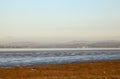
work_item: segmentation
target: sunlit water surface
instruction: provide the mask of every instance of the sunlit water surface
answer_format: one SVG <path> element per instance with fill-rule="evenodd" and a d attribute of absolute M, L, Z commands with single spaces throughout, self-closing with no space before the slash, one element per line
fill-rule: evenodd
<path fill-rule="evenodd" d="M 120 60 L 120 49 L 118 48 L 44 48 L 40 49 L 0 49 L 0 67 L 8 67 L 19 66 L 34 65 L 38 65 L 55 64 L 71 63 L 73 62 L 86 62 L 90 61 L 107 60 Z"/>

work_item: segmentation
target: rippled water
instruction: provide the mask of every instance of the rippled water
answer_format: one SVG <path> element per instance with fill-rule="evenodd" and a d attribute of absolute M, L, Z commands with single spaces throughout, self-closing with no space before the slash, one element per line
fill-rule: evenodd
<path fill-rule="evenodd" d="M 36 65 L 53 64 L 60 64 L 64 63 L 79 62 L 91 61 L 102 60 L 120 60 L 120 49 L 109 49 L 111 48 L 107 49 L 103 48 L 100 49 L 96 48 L 92 49 L 92 48 L 87 49 L 73 48 L 64 48 L 58 49 L 60 48 L 55 49 L 55 48 L 53 49 L 0 49 L 0 67 L 10 67 L 15 66 L 32 65 Z"/>

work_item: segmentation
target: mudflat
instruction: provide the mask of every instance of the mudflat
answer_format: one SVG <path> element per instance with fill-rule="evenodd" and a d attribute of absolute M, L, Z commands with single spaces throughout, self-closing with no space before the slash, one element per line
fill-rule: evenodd
<path fill-rule="evenodd" d="M 0 79 L 120 79 L 120 60 L 113 60 L 111 61 L 103 61 L 87 62 L 78 63 L 62 64 L 47 65 L 41 66 L 23 66 L 7 68 L 0 68 Z"/>

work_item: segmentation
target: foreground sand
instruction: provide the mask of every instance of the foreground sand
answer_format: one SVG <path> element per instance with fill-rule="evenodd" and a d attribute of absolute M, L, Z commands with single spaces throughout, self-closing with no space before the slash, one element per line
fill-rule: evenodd
<path fill-rule="evenodd" d="M 22 67 L 6 68 L 0 68 L 0 79 L 120 79 L 120 60 L 116 60 L 118 61 L 103 61 L 95 62 L 79 63 L 75 63 L 59 65 L 52 65 L 40 66 Z"/>

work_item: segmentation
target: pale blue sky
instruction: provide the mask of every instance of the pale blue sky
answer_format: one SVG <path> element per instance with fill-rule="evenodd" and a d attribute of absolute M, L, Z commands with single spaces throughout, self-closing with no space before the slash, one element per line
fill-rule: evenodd
<path fill-rule="evenodd" d="M 120 40 L 120 0 L 0 0 L 0 37 L 1 39 L 10 38 L 16 38 L 21 40 L 36 41 L 40 41 L 44 42 L 49 41 L 53 41 L 53 40 L 58 42 L 63 41 L 82 40 Z"/>

